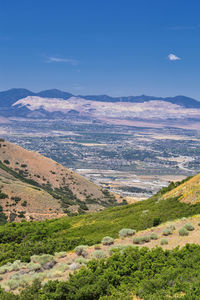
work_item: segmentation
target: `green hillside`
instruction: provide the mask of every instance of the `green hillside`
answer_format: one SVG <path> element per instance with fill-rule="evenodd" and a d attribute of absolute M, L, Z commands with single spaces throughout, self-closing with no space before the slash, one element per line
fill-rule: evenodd
<path fill-rule="evenodd" d="M 166 221 L 189 216 L 200 213 L 200 203 L 192 205 L 179 202 L 176 198 L 162 199 L 161 194 L 157 195 L 147 200 L 130 205 L 119 207 L 110 208 L 98 213 L 94 213 L 72 217 L 66 217 L 59 219 L 47 220 L 40 222 L 28 222 L 24 221 L 20 223 L 10 223 L 0 227 L 0 264 L 2 265 L 8 262 L 18 259 L 25 261 L 29 261 L 30 256 L 34 254 L 47 253 L 51 254 L 55 252 L 72 250 L 76 246 L 82 244 L 92 245 L 100 242 L 103 237 L 108 235 L 116 238 L 120 229 L 125 228 L 133 228 L 137 230 L 142 230 Z"/>

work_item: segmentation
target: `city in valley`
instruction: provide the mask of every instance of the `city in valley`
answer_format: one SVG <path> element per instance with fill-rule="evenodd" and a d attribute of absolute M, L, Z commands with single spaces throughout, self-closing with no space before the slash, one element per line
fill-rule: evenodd
<path fill-rule="evenodd" d="M 194 175 L 199 171 L 200 165 L 200 132 L 198 127 L 195 123 L 192 130 L 187 124 L 182 126 L 166 124 L 157 124 L 140 122 L 124 124 L 124 122 L 118 122 L 118 124 L 112 124 L 115 122 L 104 122 L 99 120 L 95 121 L 87 118 L 79 118 L 72 116 L 57 120 L 14 118 L 6 120 L 0 124 L 0 133 L 2 137 L 27 149 L 36 151 L 62 164 L 93 181 L 93 182 L 114 192 L 127 197 L 130 202 L 135 200 L 147 198 L 158 191 L 161 188 L 168 185 L 170 181 L 179 181 L 188 176 Z"/>

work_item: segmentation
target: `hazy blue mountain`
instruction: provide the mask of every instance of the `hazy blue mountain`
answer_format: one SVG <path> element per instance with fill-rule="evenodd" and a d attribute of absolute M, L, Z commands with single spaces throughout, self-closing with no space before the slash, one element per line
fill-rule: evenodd
<path fill-rule="evenodd" d="M 46 98 L 61 98 L 66 100 L 73 96 L 71 93 L 61 91 L 57 89 L 50 89 L 52 90 L 48 90 L 42 91 L 36 94 L 35 95 Z"/>
<path fill-rule="evenodd" d="M 171 102 L 171 103 L 180 105 L 187 108 L 200 108 L 200 102 L 192 98 L 180 95 L 179 96 L 162 98 L 164 97 L 159 97 L 143 95 L 137 96 L 116 97 L 112 97 L 107 95 L 88 95 L 84 96 L 82 95 L 77 96 L 87 100 L 101 101 L 106 102 L 123 102 L 140 103 L 152 100 L 159 100 Z M 0 108 L 9 108 L 17 101 L 22 98 L 29 96 L 39 96 L 45 98 L 61 98 L 66 100 L 73 96 L 73 94 L 55 89 L 47 90 L 35 93 L 26 89 L 18 88 L 14 88 L 9 90 L 0 92 Z"/>

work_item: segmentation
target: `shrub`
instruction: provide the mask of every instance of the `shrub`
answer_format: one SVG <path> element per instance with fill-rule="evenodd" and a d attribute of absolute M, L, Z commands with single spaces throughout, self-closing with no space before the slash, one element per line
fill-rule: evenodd
<path fill-rule="evenodd" d="M 172 224 L 167 227 L 168 228 L 172 229 L 170 230 L 175 230 L 176 229 L 175 225 Z"/>
<path fill-rule="evenodd" d="M 153 240 L 157 240 L 158 239 L 158 235 L 154 233 L 151 233 L 150 238 Z"/>
<path fill-rule="evenodd" d="M 125 237 L 134 235 L 136 232 L 136 231 L 132 229 L 124 228 L 125 229 L 121 229 L 119 232 L 119 237 Z"/>
<path fill-rule="evenodd" d="M 31 262 L 41 264 L 39 265 L 43 266 L 48 263 L 54 261 L 53 256 L 53 255 L 48 254 L 45 254 L 41 255 L 35 255 L 31 256 Z"/>
<path fill-rule="evenodd" d="M 56 265 L 52 270 L 52 271 L 56 270 L 59 271 L 64 272 L 69 269 L 69 267 L 67 263 L 60 263 Z"/>
<path fill-rule="evenodd" d="M 102 244 L 105 245 L 110 245 L 114 244 L 114 239 L 108 236 L 104 237 L 102 240 Z"/>
<path fill-rule="evenodd" d="M 106 254 L 105 251 L 101 250 L 96 250 L 98 251 L 94 251 L 92 255 L 93 257 L 94 258 L 99 259 L 106 258 Z"/>
<path fill-rule="evenodd" d="M 42 266 L 38 263 L 29 262 L 31 263 L 27 264 L 27 268 L 30 270 L 35 271 L 39 270 L 41 267 Z"/>
<path fill-rule="evenodd" d="M 76 263 L 71 263 L 73 264 L 69 265 L 69 270 L 73 271 L 78 269 L 82 266 L 80 264 Z"/>
<path fill-rule="evenodd" d="M 9 160 L 4 160 L 4 163 L 8 165 L 10 164 Z"/>
<path fill-rule="evenodd" d="M 179 235 L 182 236 L 188 236 L 189 235 L 189 231 L 184 227 L 183 226 L 180 230 L 179 228 Z"/>
<path fill-rule="evenodd" d="M 142 244 L 146 241 L 143 240 L 143 237 L 137 237 L 133 238 L 133 243 L 136 244 Z"/>
<path fill-rule="evenodd" d="M 100 250 L 101 249 L 101 245 L 100 244 L 96 244 L 95 246 L 94 244 L 94 249 L 96 250 Z"/>
<path fill-rule="evenodd" d="M 155 217 L 153 220 L 153 225 L 154 227 L 158 226 L 161 222 L 161 221 L 160 217 Z"/>
<path fill-rule="evenodd" d="M 162 232 L 163 235 L 166 236 L 171 235 L 173 231 L 172 229 L 168 227 L 169 228 L 165 228 Z"/>
<path fill-rule="evenodd" d="M 167 245 L 168 244 L 168 240 L 164 238 L 162 240 L 161 238 L 160 244 L 163 245 Z"/>
<path fill-rule="evenodd" d="M 56 252 L 55 255 L 56 258 L 64 258 L 66 256 L 66 252 Z"/>
<path fill-rule="evenodd" d="M 10 290 L 14 290 L 18 288 L 19 286 L 19 281 L 17 280 L 11 279 L 9 280 L 8 280 L 5 282 L 7 286 L 8 286 Z"/>
<path fill-rule="evenodd" d="M 194 226 L 190 223 L 188 223 L 190 222 L 186 223 L 183 227 L 187 229 L 189 231 L 193 231 L 194 230 Z"/>
<path fill-rule="evenodd" d="M 0 274 L 6 274 L 4 273 L 8 272 L 8 267 L 6 266 L 1 266 L 0 269 Z"/>
<path fill-rule="evenodd" d="M 78 257 L 80 258 L 76 258 L 75 261 L 77 263 L 83 265 L 81 264 L 87 265 L 89 261 L 89 260 L 82 257 Z"/>
<path fill-rule="evenodd" d="M 145 236 L 142 237 L 142 238 L 144 242 L 149 242 L 151 240 L 151 236 L 149 235 Z"/>
<path fill-rule="evenodd" d="M 89 247 L 86 245 L 80 245 L 78 246 L 74 249 L 74 250 L 77 255 L 81 256 L 82 254 L 82 256 L 86 256 L 86 252 L 87 254 L 86 249 Z"/>

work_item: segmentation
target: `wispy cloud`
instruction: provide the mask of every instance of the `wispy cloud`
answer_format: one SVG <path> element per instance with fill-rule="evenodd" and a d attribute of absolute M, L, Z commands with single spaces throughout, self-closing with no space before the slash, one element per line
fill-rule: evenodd
<path fill-rule="evenodd" d="M 171 53 L 171 54 L 168 55 L 168 60 L 173 61 L 181 60 L 181 58 L 177 56 L 176 55 Z"/>
<path fill-rule="evenodd" d="M 65 58 L 56 56 L 51 56 L 47 57 L 47 58 L 45 62 L 48 63 L 67 63 L 73 65 L 78 65 L 79 61 L 78 63 L 78 60 L 73 59 L 69 58 Z"/>

